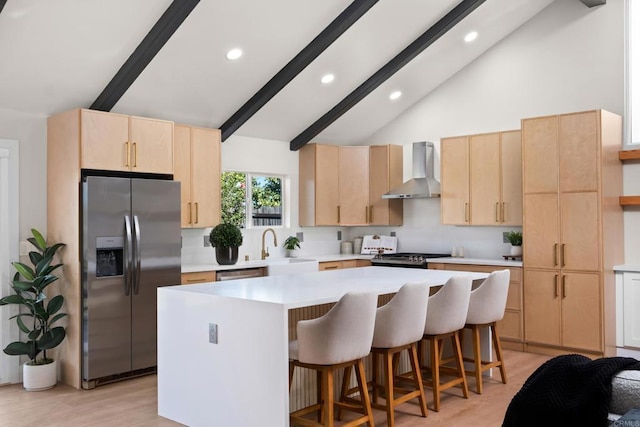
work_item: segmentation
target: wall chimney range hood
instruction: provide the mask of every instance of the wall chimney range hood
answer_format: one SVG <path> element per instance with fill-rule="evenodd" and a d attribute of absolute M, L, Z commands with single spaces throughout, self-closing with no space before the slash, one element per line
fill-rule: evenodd
<path fill-rule="evenodd" d="M 433 142 L 423 142 L 414 142 L 412 147 L 413 163 L 413 178 L 407 181 L 400 186 L 392 189 L 381 197 L 384 199 L 428 198 L 440 197 L 440 184 L 434 177 L 434 164 L 435 150 Z"/>

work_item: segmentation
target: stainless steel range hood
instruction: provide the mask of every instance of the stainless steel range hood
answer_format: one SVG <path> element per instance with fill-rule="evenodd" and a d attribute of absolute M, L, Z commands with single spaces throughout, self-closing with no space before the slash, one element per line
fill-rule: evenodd
<path fill-rule="evenodd" d="M 434 164 L 435 150 L 433 142 L 413 142 L 413 178 L 407 181 L 400 186 L 392 189 L 381 197 L 385 199 L 425 198 L 440 197 L 440 184 L 434 177 Z"/>

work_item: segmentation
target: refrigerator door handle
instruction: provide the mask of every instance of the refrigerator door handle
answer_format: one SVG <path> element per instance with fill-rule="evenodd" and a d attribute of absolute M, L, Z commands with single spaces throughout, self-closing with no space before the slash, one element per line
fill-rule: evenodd
<path fill-rule="evenodd" d="M 132 265 L 131 261 L 132 257 L 132 234 L 130 217 L 127 214 L 124 218 L 125 222 L 126 241 L 125 248 L 125 255 L 124 253 L 125 261 L 125 295 L 128 296 L 130 295 L 131 287 L 131 283 Z"/>
<path fill-rule="evenodd" d="M 141 231 L 138 216 L 134 214 L 134 232 L 136 241 L 135 250 L 135 275 L 134 285 L 133 288 L 134 294 L 138 294 L 139 290 L 140 277 L 141 273 Z"/>

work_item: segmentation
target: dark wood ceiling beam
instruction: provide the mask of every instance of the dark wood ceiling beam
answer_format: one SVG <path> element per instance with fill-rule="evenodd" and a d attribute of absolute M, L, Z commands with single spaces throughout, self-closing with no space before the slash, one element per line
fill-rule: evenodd
<path fill-rule="evenodd" d="M 418 38 L 408 46 L 348 95 L 328 112 L 301 133 L 290 142 L 290 150 L 295 151 L 301 148 L 369 94 L 443 35 L 487 0 L 465 0 L 460 3 Z"/>
<path fill-rule="evenodd" d="M 317 36 L 275 75 L 239 109 L 221 125 L 221 138 L 223 142 L 248 120 L 324 51 L 371 8 L 379 0 L 355 0 Z"/>
<path fill-rule="evenodd" d="M 5 5 L 7 0 L 0 0 L 0 13 L 1 13 Z"/>
<path fill-rule="evenodd" d="M 149 32 L 90 107 L 95 110 L 110 111 L 130 87 L 137 78 L 193 10 L 200 0 L 174 0 Z"/>

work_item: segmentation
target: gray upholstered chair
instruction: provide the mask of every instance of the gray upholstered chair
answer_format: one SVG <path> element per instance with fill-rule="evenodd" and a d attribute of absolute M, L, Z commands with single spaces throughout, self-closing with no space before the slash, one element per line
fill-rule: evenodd
<path fill-rule="evenodd" d="M 316 370 L 321 384 L 317 404 L 298 410 L 291 414 L 291 422 L 304 425 L 334 425 L 334 406 L 362 413 L 363 416 L 351 422 L 354 426 L 368 422 L 373 427 L 373 417 L 367 387 L 363 360 L 370 352 L 373 336 L 378 296 L 374 293 L 346 293 L 327 314 L 315 319 L 299 321 L 297 325 L 297 340 L 289 343 L 290 373 L 290 386 L 295 366 Z M 356 367 L 356 371 L 362 403 L 360 408 L 334 401 L 333 385 L 335 369 Z M 320 424 L 302 416 L 319 410 L 318 416 Z"/>
<path fill-rule="evenodd" d="M 418 398 L 423 418 L 427 416 L 427 409 L 419 363 L 417 355 L 417 344 L 423 336 L 424 324 L 426 319 L 429 284 L 422 282 L 404 284 L 393 298 L 385 305 L 377 309 L 372 348 L 372 404 L 374 408 L 386 410 L 387 414 L 387 426 L 393 427 L 395 423 L 394 418 L 394 410 L 396 406 L 414 398 Z M 410 378 L 414 386 L 412 390 L 401 389 L 394 387 L 394 374 L 400 354 L 406 350 L 409 354 L 409 359 L 411 366 Z M 341 400 L 351 400 L 346 397 L 353 390 L 347 390 L 351 375 L 344 375 L 342 385 Z M 383 367 L 384 385 L 380 380 L 379 375 L 380 357 L 383 358 Z M 385 405 L 378 404 L 379 392 L 384 389 Z M 394 392 L 401 395 L 397 398 Z"/>
<path fill-rule="evenodd" d="M 474 353 L 474 371 L 476 382 L 476 390 L 478 394 L 482 394 L 482 372 L 492 368 L 498 367 L 500 371 L 502 382 L 506 384 L 507 380 L 501 346 L 496 323 L 503 318 L 509 289 L 510 271 L 506 269 L 492 272 L 482 284 L 471 292 L 469 307 L 465 327 L 471 329 Z M 480 346 L 480 331 L 481 327 L 489 327 L 492 338 L 493 346 L 496 353 L 496 361 L 483 361 Z M 464 358 L 468 361 L 473 360 Z"/>
<path fill-rule="evenodd" d="M 424 333 L 421 345 L 428 341 L 430 343 L 431 381 L 424 380 L 425 385 L 433 388 L 434 410 L 439 412 L 440 406 L 440 393 L 444 390 L 460 384 L 462 388 L 463 397 L 468 398 L 468 387 L 464 369 L 462 352 L 460 342 L 459 332 L 464 327 L 467 315 L 472 284 L 471 278 L 464 276 L 453 276 L 435 294 L 429 297 L 426 321 L 424 328 Z M 443 339 L 451 338 L 455 368 L 451 369 L 441 365 Z M 440 382 L 440 369 L 456 376 L 452 379 L 444 383 Z"/>

